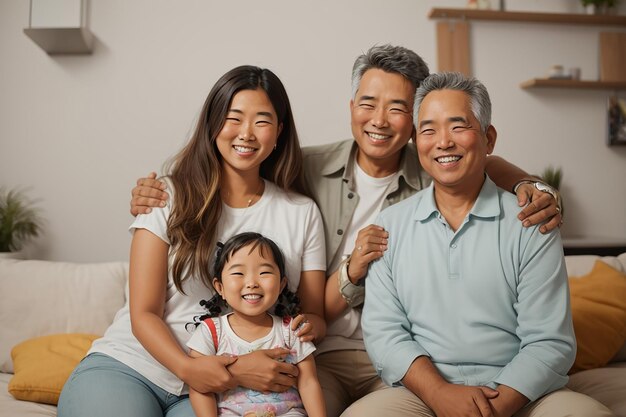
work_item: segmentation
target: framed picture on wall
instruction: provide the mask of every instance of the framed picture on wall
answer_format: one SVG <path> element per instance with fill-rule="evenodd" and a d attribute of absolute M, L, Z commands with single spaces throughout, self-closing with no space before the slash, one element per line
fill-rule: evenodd
<path fill-rule="evenodd" d="M 607 144 L 610 146 L 617 145 L 626 145 L 626 97 L 615 95 L 608 98 L 607 118 L 608 124 Z"/>

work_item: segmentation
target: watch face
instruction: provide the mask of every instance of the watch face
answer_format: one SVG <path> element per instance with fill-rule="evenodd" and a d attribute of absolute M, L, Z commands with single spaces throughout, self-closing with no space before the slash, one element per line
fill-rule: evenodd
<path fill-rule="evenodd" d="M 535 182 L 534 184 L 536 188 L 540 191 L 545 192 L 551 194 L 556 200 L 558 191 L 554 188 L 544 183 L 540 182 Z"/>

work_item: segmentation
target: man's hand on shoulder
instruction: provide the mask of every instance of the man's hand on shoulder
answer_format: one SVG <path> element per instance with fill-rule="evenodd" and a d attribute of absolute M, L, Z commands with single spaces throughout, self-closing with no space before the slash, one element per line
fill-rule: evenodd
<path fill-rule="evenodd" d="M 169 196 L 169 194 L 165 191 L 167 187 L 165 183 L 156 179 L 156 172 L 151 172 L 147 177 L 137 179 L 137 184 L 132 190 L 131 207 L 130 211 L 133 216 L 150 213 L 153 207 L 164 207 Z"/>
<path fill-rule="evenodd" d="M 521 184 L 515 188 L 519 206 L 524 207 L 518 215 L 518 219 L 523 222 L 524 227 L 527 227 L 538 224 L 543 223 L 540 227 L 540 232 L 544 234 L 553 230 L 562 224 L 561 202 L 550 193 L 542 191 L 535 187 L 530 180 Z M 559 200 L 561 198 L 557 195 Z"/>

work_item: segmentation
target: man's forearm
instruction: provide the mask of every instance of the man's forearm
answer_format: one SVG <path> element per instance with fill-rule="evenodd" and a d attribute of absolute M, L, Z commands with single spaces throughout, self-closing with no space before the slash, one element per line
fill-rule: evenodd
<path fill-rule="evenodd" d="M 420 356 L 413 361 L 407 372 L 402 380 L 403 385 L 421 399 L 431 408 L 432 401 L 436 391 L 443 385 L 448 382 L 443 378 L 427 356 Z"/>
<path fill-rule="evenodd" d="M 497 389 L 499 396 L 489 401 L 496 412 L 497 417 L 510 417 L 523 407 L 529 402 L 529 399 L 511 387 L 504 385 L 500 385 Z"/>
<path fill-rule="evenodd" d="M 512 192 L 514 186 L 520 181 L 526 179 L 539 179 L 534 177 L 515 165 L 498 156 L 492 155 L 487 158 L 485 169 L 488 175 L 494 182 L 499 187 L 508 191 Z"/>

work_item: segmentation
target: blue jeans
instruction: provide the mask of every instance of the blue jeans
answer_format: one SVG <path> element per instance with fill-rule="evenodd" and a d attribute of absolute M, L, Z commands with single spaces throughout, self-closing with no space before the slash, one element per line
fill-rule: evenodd
<path fill-rule="evenodd" d="M 97 353 L 93 353 L 82 360 L 70 376 L 62 391 L 58 406 L 58 417 L 126 417 L 195 417 L 188 395 L 176 396 L 155 385 L 133 369 L 107 355 Z"/>

